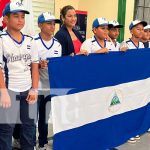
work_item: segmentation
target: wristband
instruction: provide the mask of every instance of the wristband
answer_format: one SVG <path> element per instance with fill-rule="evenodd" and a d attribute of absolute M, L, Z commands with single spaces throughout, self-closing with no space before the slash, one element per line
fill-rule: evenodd
<path fill-rule="evenodd" d="M 34 92 L 38 93 L 38 90 L 34 88 L 29 89 Z"/>

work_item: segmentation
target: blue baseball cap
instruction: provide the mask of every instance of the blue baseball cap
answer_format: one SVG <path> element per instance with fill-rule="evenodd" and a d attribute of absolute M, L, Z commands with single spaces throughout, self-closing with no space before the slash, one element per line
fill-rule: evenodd
<path fill-rule="evenodd" d="M 24 12 L 25 14 L 29 14 L 29 12 L 20 1 L 16 1 L 18 2 L 11 2 L 6 5 L 3 11 L 3 16 L 5 16 L 10 13 Z"/>
<path fill-rule="evenodd" d="M 145 21 L 135 20 L 131 22 L 129 26 L 129 30 L 130 30 L 134 27 L 139 24 L 142 24 L 144 27 L 147 26 L 147 22 Z"/>
<path fill-rule="evenodd" d="M 96 28 L 100 26 L 103 26 L 108 25 L 108 20 L 107 22 L 106 18 L 96 18 L 93 22 L 92 28 Z"/>
<path fill-rule="evenodd" d="M 46 22 L 55 21 L 55 23 L 61 23 L 60 19 L 56 19 L 54 15 L 53 16 L 51 12 L 45 12 L 41 14 L 38 18 L 38 23 L 42 23 Z"/>

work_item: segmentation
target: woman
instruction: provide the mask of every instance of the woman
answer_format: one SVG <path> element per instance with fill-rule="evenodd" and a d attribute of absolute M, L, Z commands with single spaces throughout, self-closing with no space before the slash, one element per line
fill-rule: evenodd
<path fill-rule="evenodd" d="M 72 55 L 79 53 L 81 45 L 83 42 L 84 41 L 82 37 L 79 32 L 74 29 L 75 25 L 76 25 L 77 19 L 76 13 L 74 7 L 73 7 L 69 5 L 65 6 L 64 6 L 61 11 L 61 18 L 63 22 L 63 24 L 59 31 L 56 33 L 55 38 L 59 41 L 62 46 L 62 54 L 63 56 Z"/>

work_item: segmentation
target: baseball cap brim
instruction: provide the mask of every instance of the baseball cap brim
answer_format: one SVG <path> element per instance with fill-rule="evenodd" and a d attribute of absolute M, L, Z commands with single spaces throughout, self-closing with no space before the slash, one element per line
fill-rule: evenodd
<path fill-rule="evenodd" d="M 11 13 L 24 12 L 26 14 L 30 14 L 30 12 L 26 10 L 13 10 L 15 11 L 10 11 L 10 13 Z"/>
<path fill-rule="evenodd" d="M 94 28 L 97 28 L 103 26 L 108 26 L 108 24 L 106 23 L 102 24 L 92 27 Z"/>
<path fill-rule="evenodd" d="M 14 10 L 10 11 L 4 10 L 3 12 L 3 16 L 7 16 L 5 15 L 12 13 L 24 12 L 26 14 L 30 14 L 30 12 L 26 10 L 18 9 L 19 10 Z"/>
<path fill-rule="evenodd" d="M 54 22 L 60 24 L 61 22 L 61 20 L 57 19 L 47 19 L 49 20 L 45 20 L 41 21 L 43 20 L 39 21 L 38 22 L 38 23 L 42 23 L 47 22 L 56 21 Z"/>
<path fill-rule="evenodd" d="M 140 22 L 134 25 L 129 29 L 132 30 L 134 26 L 135 27 L 137 25 L 142 24 L 144 27 L 147 26 L 147 22 L 143 21 L 140 21 Z"/>
<path fill-rule="evenodd" d="M 111 28 L 123 28 L 125 26 L 121 25 L 118 25 L 114 26 L 113 24 L 108 24 L 108 27 Z"/>

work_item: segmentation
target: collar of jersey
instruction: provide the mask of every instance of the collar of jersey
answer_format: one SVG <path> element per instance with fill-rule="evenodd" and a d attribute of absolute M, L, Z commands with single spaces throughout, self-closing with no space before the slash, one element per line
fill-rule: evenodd
<path fill-rule="evenodd" d="M 101 48 L 105 48 L 106 46 L 106 40 L 104 40 L 104 47 L 101 46 L 101 45 L 98 41 L 96 37 L 94 35 L 94 38 L 97 43 L 100 47 Z"/>
<path fill-rule="evenodd" d="M 6 32 L 11 39 L 16 43 L 20 45 L 20 43 L 21 45 L 24 40 L 24 36 L 21 32 L 22 38 L 22 40 L 20 42 L 16 41 L 6 30 Z"/>
<path fill-rule="evenodd" d="M 138 46 L 135 45 L 131 38 L 129 38 L 129 41 L 132 42 L 136 49 L 139 49 L 139 43 L 138 41 Z"/>
<path fill-rule="evenodd" d="M 51 47 L 47 47 L 40 35 L 39 33 L 39 37 L 44 47 L 49 50 L 53 45 L 54 43 L 54 38 L 52 38 L 53 40 L 51 45 L 49 46 Z"/>

